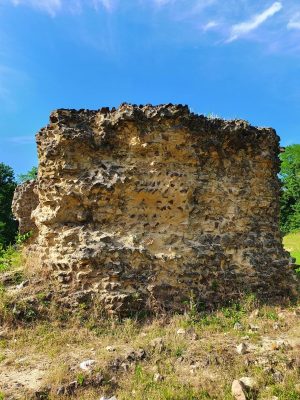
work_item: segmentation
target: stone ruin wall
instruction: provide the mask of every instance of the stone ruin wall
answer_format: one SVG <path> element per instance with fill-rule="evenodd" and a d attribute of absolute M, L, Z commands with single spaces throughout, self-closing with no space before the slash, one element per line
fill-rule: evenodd
<path fill-rule="evenodd" d="M 227 121 L 192 114 L 187 107 L 178 105 L 138 106 L 123 104 L 117 109 L 103 108 L 97 111 L 60 109 L 51 114 L 50 123 L 36 135 L 39 160 L 38 180 L 17 188 L 13 209 L 23 229 L 35 227 L 35 250 L 41 267 L 50 271 L 52 278 L 68 293 L 84 293 L 95 294 L 109 312 L 129 312 L 139 310 L 182 310 L 186 301 L 191 297 L 209 307 L 240 297 L 246 293 L 256 293 L 261 299 L 295 294 L 296 283 L 289 261 L 289 254 L 283 250 L 278 224 L 279 206 L 279 184 L 277 176 L 279 169 L 279 139 L 273 129 L 256 128 L 241 120 Z M 33 206 L 28 211 L 28 203 Z"/>

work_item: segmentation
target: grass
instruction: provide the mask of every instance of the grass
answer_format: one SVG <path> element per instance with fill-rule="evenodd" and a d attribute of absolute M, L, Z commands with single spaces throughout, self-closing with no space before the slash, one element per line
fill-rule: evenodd
<path fill-rule="evenodd" d="M 42 369 L 44 375 L 40 382 L 54 388 L 48 399 L 54 400 L 59 398 L 55 393 L 55 388 L 72 381 L 77 381 L 80 389 L 70 399 L 98 400 L 102 396 L 108 397 L 115 395 L 118 400 L 232 400 L 231 391 L 232 380 L 245 376 L 255 377 L 259 385 L 260 399 L 264 400 L 276 395 L 281 400 L 291 400 L 300 398 L 300 394 L 294 389 L 300 378 L 300 370 L 296 368 L 286 369 L 286 361 L 296 358 L 300 341 L 299 317 L 295 311 L 298 307 L 282 309 L 265 305 L 257 309 L 256 299 L 252 296 L 241 303 L 211 313 L 191 311 L 184 315 L 156 318 L 142 322 L 130 317 L 124 320 L 104 319 L 92 319 L 81 322 L 74 320 L 63 323 L 38 322 L 18 327 L 11 331 L 1 347 L 1 351 L 4 356 L 0 362 L 0 375 L 8 369 L 12 375 L 17 368 L 25 372 L 34 369 Z M 292 337 L 298 340 L 296 348 L 273 351 L 266 354 L 261 354 L 261 341 L 264 336 L 286 338 Z M 84 386 L 92 374 L 79 370 L 79 363 L 88 359 L 96 360 L 94 373 L 99 372 L 107 377 L 105 385 L 95 388 Z M 127 369 L 111 370 L 109 366 L 113 360 L 124 358 L 127 352 L 143 348 L 147 358 L 130 363 Z M 284 374 L 284 380 L 278 383 L 272 378 L 272 374 L 257 363 L 262 356 L 267 358 L 269 363 Z M 247 343 L 255 348 L 245 355 L 239 355 L 234 349 L 248 335 Z M 162 348 L 156 348 L 151 345 L 151 340 L 160 337 L 163 342 Z M 260 326 L 258 332 L 249 331 L 249 323 Z M 279 331 L 274 328 L 274 321 L 279 321 Z M 241 326 L 240 330 L 235 329 L 235 322 L 240 322 Z M 162 375 L 162 380 L 155 380 L 156 373 Z M 116 350 L 108 351 L 106 346 L 113 346 Z M 177 333 L 178 329 L 184 329 L 184 333 Z"/>
<path fill-rule="evenodd" d="M 254 295 L 246 297 L 243 301 L 212 312 L 198 311 L 191 297 L 186 314 L 151 318 L 140 321 L 134 318 L 120 320 L 100 317 L 93 313 L 87 318 L 82 318 L 78 315 L 61 320 L 54 314 L 50 321 L 34 319 L 33 311 L 25 302 L 22 309 L 26 322 L 10 328 L 7 321 L 7 334 L 0 338 L 0 375 L 7 388 L 15 395 L 19 389 L 13 386 L 21 373 L 30 377 L 32 372 L 37 371 L 36 385 L 42 388 L 49 385 L 52 389 L 47 399 L 54 400 L 61 398 L 56 395 L 57 388 L 75 380 L 79 387 L 75 394 L 63 398 L 89 400 L 98 400 L 102 396 L 109 398 L 114 395 L 120 400 L 232 400 L 231 389 L 232 381 L 243 376 L 250 376 L 258 382 L 259 392 L 258 400 L 270 400 L 275 395 L 280 400 L 291 400 L 300 399 L 300 393 L 296 387 L 300 380 L 300 369 L 296 366 L 286 367 L 294 360 L 299 358 L 300 338 L 300 304 L 283 308 L 272 306 L 259 306 Z M 4 266 L 0 272 L 6 273 L 11 270 L 13 277 L 20 267 L 20 255 L 12 248 L 4 255 L 0 255 Z M 127 363 L 127 368 L 115 370 L 109 366 L 117 359 L 125 360 L 128 352 L 144 348 L 147 358 Z M 276 350 L 262 351 L 262 344 L 265 337 L 275 340 L 280 339 L 294 343 L 292 347 Z M 284 240 L 285 246 L 294 254 L 300 251 L 300 233 L 288 235 Z M 88 386 L 89 379 L 97 373 L 105 377 L 104 385 L 98 387 Z M 95 360 L 94 370 L 90 372 L 81 371 L 78 364 L 87 359 Z M 0 288 L 0 316 L 6 312 L 5 306 L 6 286 Z M 247 354 L 241 355 L 236 352 L 236 347 L 243 341 L 251 348 Z M 49 306 L 44 291 L 35 296 L 40 304 L 45 303 L 45 307 Z M 273 376 L 273 370 L 283 373 L 283 380 L 279 382 Z M 156 347 L 150 343 L 160 337 L 164 345 Z M 6 398 L 2 388 L 0 383 L 0 400 Z M 258 326 L 258 331 L 249 330 L 250 324 Z M 115 351 L 108 351 L 107 346 L 113 347 Z M 162 378 L 155 379 L 158 373 Z M 240 325 L 236 330 L 237 321 Z"/>
<path fill-rule="evenodd" d="M 21 255 L 19 251 L 13 246 L 10 246 L 5 249 L 4 250 L 1 246 L 0 249 L 0 273 L 5 272 L 12 269 L 12 268 L 16 268 L 21 266 Z"/>
<path fill-rule="evenodd" d="M 291 256 L 295 258 L 296 260 L 296 264 L 300 266 L 300 232 L 296 232 L 298 233 L 291 233 L 287 235 L 283 238 L 283 243 L 286 250 L 290 252 Z"/>

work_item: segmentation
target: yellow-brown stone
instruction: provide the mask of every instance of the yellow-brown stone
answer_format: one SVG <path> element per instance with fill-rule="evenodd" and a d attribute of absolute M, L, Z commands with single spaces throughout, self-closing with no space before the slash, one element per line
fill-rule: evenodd
<path fill-rule="evenodd" d="M 278 225 L 279 205 L 278 159 L 279 139 L 273 129 L 256 128 L 241 120 L 227 121 L 192 114 L 187 107 L 178 105 L 138 106 L 123 104 L 118 109 L 84 110 L 57 110 L 51 114 L 49 125 L 37 134 L 39 168 L 36 190 L 39 205 L 34 204 L 31 215 L 36 227 L 38 252 L 41 266 L 50 270 L 53 277 L 69 292 L 97 294 L 108 311 L 125 313 L 138 310 L 183 310 L 188 299 L 193 296 L 196 302 L 209 306 L 239 298 L 247 292 L 254 292 L 261 298 L 291 296 L 296 286 L 288 255 L 283 249 Z M 15 212 L 21 223 L 25 216 Z M 21 195 L 17 201 L 22 203 Z"/>

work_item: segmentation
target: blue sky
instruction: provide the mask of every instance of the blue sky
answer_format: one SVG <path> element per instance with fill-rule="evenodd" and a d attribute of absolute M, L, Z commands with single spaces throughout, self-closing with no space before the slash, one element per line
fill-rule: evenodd
<path fill-rule="evenodd" d="M 300 0 L 267 1 L 245 0 L 0 0 L 0 160 L 12 166 L 17 173 L 25 172 L 37 163 L 34 135 L 39 129 L 47 124 L 50 112 L 57 108 L 99 108 L 103 106 L 117 106 L 124 101 L 135 103 L 187 103 L 194 112 L 206 114 L 211 113 L 227 118 L 244 118 L 254 125 L 271 126 L 276 129 L 284 145 L 300 142 Z"/>

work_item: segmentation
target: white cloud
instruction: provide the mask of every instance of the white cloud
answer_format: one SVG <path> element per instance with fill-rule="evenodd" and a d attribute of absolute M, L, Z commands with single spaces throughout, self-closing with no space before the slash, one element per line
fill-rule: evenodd
<path fill-rule="evenodd" d="M 104 8 L 106 11 L 110 12 L 114 10 L 116 6 L 116 0 L 7 0 L 15 6 L 21 6 L 21 5 L 29 7 L 45 12 L 54 17 L 59 12 L 63 10 L 67 10 L 69 12 L 78 13 L 86 5 L 92 7 L 97 10 L 100 8 Z"/>
<path fill-rule="evenodd" d="M 115 8 L 115 2 L 112 0 L 92 0 L 93 5 L 96 10 L 98 10 L 100 4 L 101 8 L 102 7 L 106 10 L 110 12 Z"/>
<path fill-rule="evenodd" d="M 154 0 L 154 3 L 159 6 L 163 6 L 171 2 L 173 0 Z"/>
<path fill-rule="evenodd" d="M 300 13 L 297 13 L 290 19 L 287 25 L 287 28 L 290 30 L 294 29 L 299 30 L 300 30 Z"/>
<path fill-rule="evenodd" d="M 274 15 L 281 10 L 283 6 L 281 2 L 274 2 L 271 6 L 259 14 L 258 14 L 254 16 L 249 20 L 244 22 L 233 25 L 231 29 L 231 34 L 227 42 L 231 42 L 248 33 L 256 29 L 268 19 Z"/>
<path fill-rule="evenodd" d="M 41 10 L 46 12 L 52 16 L 55 16 L 58 11 L 62 8 L 62 1 L 60 0 L 11 0 L 12 4 L 15 6 L 23 5 L 32 7 L 33 8 Z"/>
<path fill-rule="evenodd" d="M 209 21 L 209 22 L 202 26 L 203 31 L 205 31 L 205 32 L 214 28 L 218 26 L 219 24 L 215 21 Z"/>

